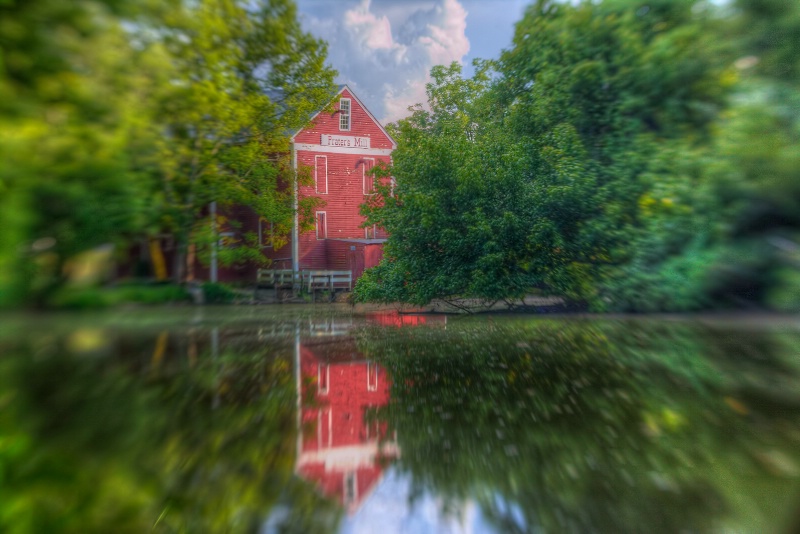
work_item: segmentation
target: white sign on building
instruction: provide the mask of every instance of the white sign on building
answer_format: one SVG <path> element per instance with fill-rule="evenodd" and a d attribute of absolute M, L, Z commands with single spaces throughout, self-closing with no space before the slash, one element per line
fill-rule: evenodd
<path fill-rule="evenodd" d="M 370 137 L 365 137 L 345 136 L 326 134 L 321 134 L 321 140 L 320 145 L 325 146 L 370 149 Z"/>

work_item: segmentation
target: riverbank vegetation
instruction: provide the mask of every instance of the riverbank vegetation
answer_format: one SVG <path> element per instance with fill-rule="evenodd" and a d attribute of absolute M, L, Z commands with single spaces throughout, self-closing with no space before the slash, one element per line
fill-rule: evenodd
<path fill-rule="evenodd" d="M 455 295 L 488 300 L 522 298 L 533 286 L 584 303 L 595 311 L 678 311 L 723 307 L 760 306 L 796 311 L 800 305 L 800 115 L 799 6 L 786 2 L 739 0 L 720 5 L 699 1 L 622 2 L 611 0 L 573 4 L 539 0 L 530 6 L 516 28 L 513 44 L 497 62 L 477 62 L 473 78 L 464 78 L 458 64 L 433 69 L 427 107 L 419 105 L 391 130 L 398 142 L 390 172 L 397 182 L 363 209 L 369 223 L 383 226 L 390 234 L 383 263 L 362 276 L 355 290 L 357 300 L 422 304 Z"/>
<path fill-rule="evenodd" d="M 198 257 L 203 257 L 217 237 L 212 234 L 208 212 L 211 201 L 220 205 L 216 223 L 224 223 L 222 207 L 229 204 L 249 207 L 273 224 L 275 244 L 285 241 L 294 213 L 289 189 L 279 187 L 279 177 L 288 175 L 288 143 L 287 132 L 304 124 L 311 112 L 325 105 L 333 93 L 333 71 L 325 65 L 326 45 L 301 30 L 292 0 L 169 0 L 164 2 L 107 0 L 12 2 L 0 4 L 0 226 L 0 305 L 42 304 L 63 287 L 108 281 L 108 250 L 119 260 L 129 260 L 131 247 L 152 248 L 154 239 L 167 233 L 174 241 L 174 277 L 181 282 L 190 243 Z M 227 245 L 216 258 L 221 265 L 263 259 L 256 237 Z M 103 246 L 107 250 L 102 261 L 80 261 L 83 255 Z M 93 275 L 76 266 L 90 263 L 97 272 Z"/>
<path fill-rule="evenodd" d="M 66 335 L 54 334 L 53 328 L 34 336 L 5 331 L 0 339 L 4 357 L 0 360 L 1 435 L 0 460 L 3 482 L 0 486 L 0 530 L 7 533 L 60 532 L 102 533 L 107 532 L 258 532 L 268 520 L 289 532 L 332 532 L 341 515 L 335 503 L 320 496 L 312 485 L 295 475 L 295 450 L 299 431 L 293 409 L 297 401 L 290 352 L 248 337 L 218 348 L 219 338 L 207 331 L 173 331 L 164 326 L 175 314 L 161 314 L 154 328 L 98 327 L 94 320 L 82 328 L 68 327 Z"/>
<path fill-rule="evenodd" d="M 768 331 L 700 320 L 684 322 L 565 319 L 553 320 L 463 318 L 448 322 L 447 327 L 409 330 L 366 328 L 358 332 L 359 350 L 375 356 L 391 377 L 391 400 L 376 413 L 403 452 L 392 468 L 411 479 L 411 495 L 435 494 L 447 511 L 476 505 L 497 532 L 711 532 L 728 529 L 743 532 L 791 532 L 797 522 L 797 435 L 789 431 L 800 414 L 791 389 L 798 381 L 797 330 Z M 749 426 L 756 420 L 761 428 L 780 429 L 768 437 Z M 777 482 L 766 491 L 770 479 Z"/>
<path fill-rule="evenodd" d="M 389 232 L 383 264 L 365 274 L 355 288 L 355 300 L 420 304 L 453 297 L 512 302 L 535 290 L 603 311 L 679 311 L 725 307 L 800 310 L 800 42 L 800 6 L 779 0 L 562 2 L 536 0 L 518 24 L 512 45 L 497 61 L 478 61 L 473 77 L 465 79 L 458 64 L 434 68 L 427 101 L 390 128 L 398 143 L 393 166 L 375 171 L 396 178 L 363 208 L 369 225 L 378 224 Z M 325 65 L 326 45 L 301 30 L 292 0 L 170 0 L 165 2 L 108 0 L 12 2 L 0 5 L 0 306 L 47 306 L 56 296 L 113 280 L 112 260 L 131 261 L 130 249 L 149 250 L 155 264 L 147 269 L 167 273 L 157 241 L 166 234 L 174 243 L 172 274 L 181 283 L 189 255 L 208 260 L 224 208 L 210 224 L 210 204 L 247 206 L 273 225 L 272 246 L 285 244 L 294 212 L 290 191 L 279 183 L 290 171 L 287 134 L 330 100 L 334 72 Z M 219 265 L 264 262 L 256 236 L 248 236 L 217 251 Z M 301 225 L 310 218 L 312 198 L 297 206 Z"/>

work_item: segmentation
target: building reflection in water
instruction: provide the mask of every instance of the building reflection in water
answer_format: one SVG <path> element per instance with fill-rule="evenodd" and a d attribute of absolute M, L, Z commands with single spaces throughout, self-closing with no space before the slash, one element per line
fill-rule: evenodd
<path fill-rule="evenodd" d="M 390 381 L 385 370 L 357 350 L 355 341 L 349 334 L 351 322 L 332 319 L 310 325 L 307 336 L 301 336 L 299 328 L 296 334 L 295 367 L 298 391 L 298 419 L 299 431 L 296 471 L 298 475 L 315 484 L 325 496 L 337 500 L 349 514 L 354 514 L 379 483 L 388 464 L 400 454 L 395 435 L 387 435 L 386 425 L 377 419 L 377 410 L 389 402 Z M 415 326 L 430 322 L 445 323 L 445 317 L 429 317 L 384 312 L 368 315 L 367 321 L 383 326 Z"/>

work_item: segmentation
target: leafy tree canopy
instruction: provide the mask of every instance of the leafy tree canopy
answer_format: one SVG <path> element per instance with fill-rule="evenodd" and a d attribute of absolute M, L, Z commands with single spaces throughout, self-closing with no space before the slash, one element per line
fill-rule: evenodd
<path fill-rule="evenodd" d="M 784 44 L 769 42 L 769 31 L 777 24 L 790 32 L 797 10 L 779 25 L 777 11 L 754 1 L 721 7 L 698 1 L 630 3 L 617 1 L 569 3 L 540 0 L 530 6 L 517 26 L 513 44 L 496 65 L 484 62 L 473 80 L 462 80 L 458 66 L 434 68 L 428 89 L 429 111 L 419 106 L 393 129 L 399 144 L 391 171 L 398 184 L 365 207 L 365 214 L 390 232 L 384 263 L 364 276 L 356 288 L 357 299 L 423 303 L 456 295 L 484 299 L 517 298 L 534 286 L 587 303 L 595 310 L 682 310 L 768 299 L 787 260 L 767 243 L 791 234 L 798 226 L 797 118 L 791 110 L 797 94 Z M 737 30 L 752 21 L 761 33 L 741 39 Z"/>
<path fill-rule="evenodd" d="M 171 0 L 167 2 L 100 0 L 69 2 L 45 0 L 0 2 L 0 125 L 5 135 L 0 140 L 0 225 L 4 227 L 0 251 L 0 303 L 14 303 L 25 297 L 47 295 L 52 288 L 65 282 L 68 262 L 77 255 L 108 242 L 125 252 L 131 243 L 167 230 L 178 239 L 178 268 L 189 242 L 199 235 L 195 224 L 210 201 L 247 206 L 274 223 L 276 239 L 285 239 L 294 213 L 289 193 L 280 187 L 279 176 L 291 179 L 285 157 L 288 132 L 304 124 L 311 110 L 324 106 L 333 91 L 333 71 L 325 65 L 326 46 L 301 30 L 292 0 Z"/>

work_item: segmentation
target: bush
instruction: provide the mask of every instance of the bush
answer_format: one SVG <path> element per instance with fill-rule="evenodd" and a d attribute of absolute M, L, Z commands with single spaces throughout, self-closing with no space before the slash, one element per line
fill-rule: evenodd
<path fill-rule="evenodd" d="M 228 286 L 224 284 L 207 282 L 202 285 L 203 294 L 206 303 L 211 304 L 220 304 L 229 303 L 233 301 L 236 295 L 236 293 Z"/>
<path fill-rule="evenodd" d="M 83 288 L 65 287 L 55 293 L 47 302 L 47 307 L 55 309 L 70 309 L 75 310 L 104 308 L 127 303 L 156 304 L 172 302 L 185 302 L 189 300 L 189 295 L 183 287 L 172 285 L 123 285 L 112 287 L 87 287 Z"/>
<path fill-rule="evenodd" d="M 767 295 L 766 301 L 768 306 L 775 311 L 788 312 L 800 312 L 800 270 L 796 267 L 786 267 L 776 272 L 776 282 L 774 286 Z"/>

